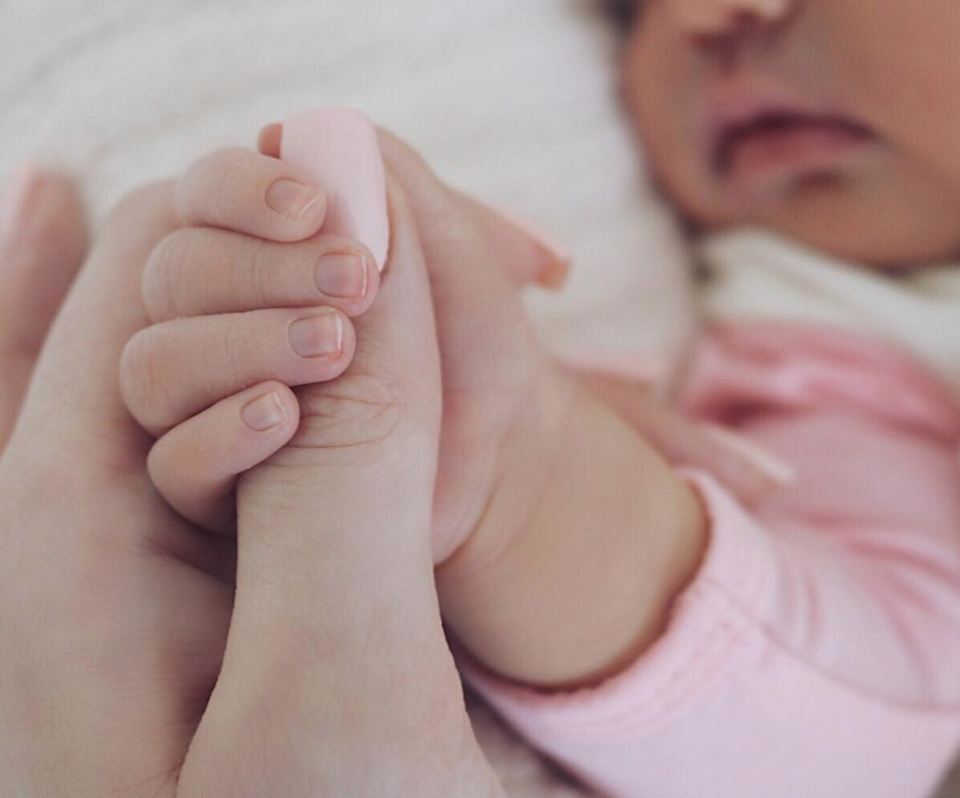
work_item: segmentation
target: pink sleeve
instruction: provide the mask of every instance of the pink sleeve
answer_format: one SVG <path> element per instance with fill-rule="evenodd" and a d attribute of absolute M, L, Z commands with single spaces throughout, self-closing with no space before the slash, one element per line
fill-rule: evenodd
<path fill-rule="evenodd" d="M 956 573 L 936 574 L 937 562 L 912 555 L 908 546 L 897 554 L 840 542 L 837 535 L 791 535 L 788 529 L 773 536 L 709 475 L 686 469 L 681 474 L 699 494 L 710 518 L 711 539 L 705 560 L 695 580 L 676 601 L 668 629 L 654 647 L 622 673 L 596 687 L 569 693 L 542 692 L 502 681 L 457 652 L 464 677 L 533 744 L 601 794 L 626 798 L 771 798 L 925 798 L 935 787 L 960 742 L 960 642 L 955 615 L 942 609 L 959 596 Z M 903 568 L 887 568 L 884 562 L 899 560 Z"/>

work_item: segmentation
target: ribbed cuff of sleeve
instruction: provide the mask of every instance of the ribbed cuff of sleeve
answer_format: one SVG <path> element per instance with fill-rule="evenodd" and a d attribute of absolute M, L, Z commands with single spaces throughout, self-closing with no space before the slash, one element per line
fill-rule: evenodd
<path fill-rule="evenodd" d="M 502 679 L 482 667 L 468 654 L 454 644 L 454 653 L 464 679 L 504 717 L 535 742 L 553 747 L 558 743 L 580 741 L 638 731 L 660 723 L 693 704 L 743 659 L 756 655 L 764 643 L 762 620 L 769 602 L 775 554 L 767 536 L 735 498 L 707 473 L 683 468 L 679 472 L 700 498 L 708 519 L 709 540 L 704 559 L 693 580 L 674 601 L 665 633 L 645 652 L 622 672 L 596 685 L 567 692 L 536 689 Z"/>

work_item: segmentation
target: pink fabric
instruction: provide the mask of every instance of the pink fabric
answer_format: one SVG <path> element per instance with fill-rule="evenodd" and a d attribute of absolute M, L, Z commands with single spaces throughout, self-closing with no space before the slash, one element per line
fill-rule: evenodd
<path fill-rule="evenodd" d="M 685 467 L 680 473 L 701 496 L 711 521 L 711 542 L 702 569 L 674 605 L 669 628 L 654 647 L 622 673 L 595 688 L 560 694 L 535 691 L 500 680 L 457 652 L 463 674 L 490 703 L 540 749 L 602 794 L 643 798 L 921 798 L 932 792 L 960 743 L 960 407 L 947 388 L 904 353 L 868 338 L 794 325 L 740 323 L 714 328 L 700 342 L 681 387 L 680 405 L 693 416 L 729 426 L 798 468 L 800 482 L 749 513 L 709 474 Z"/>

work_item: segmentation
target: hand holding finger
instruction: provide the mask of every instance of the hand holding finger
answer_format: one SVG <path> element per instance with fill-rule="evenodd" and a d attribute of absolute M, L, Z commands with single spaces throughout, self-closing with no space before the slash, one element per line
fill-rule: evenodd
<path fill-rule="evenodd" d="M 234 314 L 177 319 L 149 327 L 134 335 L 125 347 L 121 362 L 121 389 L 128 409 L 139 424 L 151 434 L 159 435 L 225 398 L 260 382 L 275 380 L 292 387 L 324 382 L 339 376 L 349 365 L 357 345 L 353 325 L 341 312 L 329 307 L 297 309 L 270 309 Z"/>
<path fill-rule="evenodd" d="M 167 503 L 189 520 L 208 530 L 224 533 L 235 531 L 236 505 L 234 491 L 239 475 L 260 464 L 281 449 L 295 434 L 299 420 L 299 405 L 291 389 L 278 382 L 267 382 L 230 396 L 172 429 L 155 444 L 148 457 L 148 468 L 152 481 Z"/>

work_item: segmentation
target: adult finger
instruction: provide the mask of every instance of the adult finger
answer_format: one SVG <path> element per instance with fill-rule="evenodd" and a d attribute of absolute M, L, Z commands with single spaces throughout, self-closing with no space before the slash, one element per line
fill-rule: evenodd
<path fill-rule="evenodd" d="M 2 450 L 16 419 L 38 355 L 51 323 L 85 256 L 88 246 L 87 229 L 79 195 L 71 181 L 64 176 L 43 172 L 32 163 L 26 163 L 14 176 L 8 185 L 6 202 L 0 217 L 0 450 Z"/>

